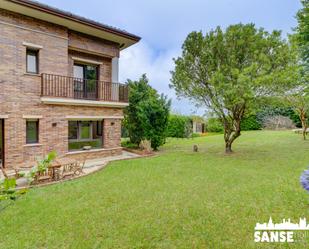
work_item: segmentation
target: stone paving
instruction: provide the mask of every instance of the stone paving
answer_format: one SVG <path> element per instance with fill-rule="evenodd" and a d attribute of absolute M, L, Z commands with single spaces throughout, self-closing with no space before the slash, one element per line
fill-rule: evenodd
<path fill-rule="evenodd" d="M 86 160 L 84 168 L 84 172 L 81 176 L 83 176 L 90 174 L 99 170 L 105 167 L 108 163 L 112 161 L 123 160 L 132 159 L 141 157 L 140 155 L 126 151 L 123 150 L 121 155 L 107 157 L 94 159 Z M 22 178 L 17 179 L 17 187 L 22 188 L 22 187 L 26 187 L 28 184 L 27 179 L 24 177 L 20 177 Z M 1 171 L 0 180 L 5 179 Z M 15 173 L 12 171 L 8 171 L 7 174 L 9 175 Z M 47 184 L 54 183 L 58 183 L 56 182 L 50 182 Z M 75 178 L 81 177 L 79 176 Z"/>

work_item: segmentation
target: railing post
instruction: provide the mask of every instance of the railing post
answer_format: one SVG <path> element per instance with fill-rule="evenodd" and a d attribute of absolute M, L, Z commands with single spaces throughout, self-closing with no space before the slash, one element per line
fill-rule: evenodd
<path fill-rule="evenodd" d="M 43 84 L 44 78 L 44 74 L 41 74 L 41 96 L 43 96 Z"/>

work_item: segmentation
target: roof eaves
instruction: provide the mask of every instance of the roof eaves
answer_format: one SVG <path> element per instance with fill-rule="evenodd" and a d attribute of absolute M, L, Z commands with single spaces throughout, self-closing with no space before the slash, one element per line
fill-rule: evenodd
<path fill-rule="evenodd" d="M 142 38 L 128 32 L 99 22 L 83 17 L 77 15 L 66 11 L 61 10 L 57 8 L 31 0 L 5 0 L 11 2 L 42 11 L 46 12 L 53 15 L 56 15 L 63 18 L 69 19 L 73 21 L 81 23 L 95 28 L 121 36 L 133 40 L 137 42 Z"/>

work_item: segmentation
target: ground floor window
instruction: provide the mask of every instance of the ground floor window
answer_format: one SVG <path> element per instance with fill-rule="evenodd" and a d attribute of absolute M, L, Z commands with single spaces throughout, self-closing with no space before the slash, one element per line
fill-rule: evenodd
<path fill-rule="evenodd" d="M 69 140 L 69 151 L 74 151 L 91 149 L 96 148 L 102 148 L 103 142 L 103 124 L 102 126 L 103 121 L 101 120 L 99 121 L 69 121 L 69 132 L 68 136 Z"/>
<path fill-rule="evenodd" d="M 29 144 L 38 143 L 39 141 L 39 120 L 27 120 L 26 123 L 26 143 Z"/>

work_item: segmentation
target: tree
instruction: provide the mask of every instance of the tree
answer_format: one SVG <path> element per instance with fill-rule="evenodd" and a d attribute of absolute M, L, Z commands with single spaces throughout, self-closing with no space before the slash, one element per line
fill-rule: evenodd
<path fill-rule="evenodd" d="M 294 111 L 298 116 L 301 122 L 303 138 L 305 141 L 308 125 L 309 103 L 309 99 L 308 72 L 306 72 L 306 63 L 304 63 L 302 50 L 299 41 L 299 34 L 289 36 L 290 40 L 292 52 L 295 54 L 296 61 L 295 65 L 295 69 L 292 73 L 293 81 L 292 88 L 285 92 L 286 97 L 288 104 L 292 107 Z"/>
<path fill-rule="evenodd" d="M 151 141 L 151 145 L 154 150 L 157 150 L 160 145 L 164 144 L 168 122 L 168 119 L 171 102 L 166 96 L 157 94 L 159 93 L 149 85 L 146 75 L 144 75 L 137 81 L 128 80 L 129 88 L 129 106 L 125 110 L 126 122 L 126 126 L 128 130 L 130 139 L 132 143 L 138 144 L 145 139 Z"/>
<path fill-rule="evenodd" d="M 309 98 L 307 94 L 302 90 L 296 94 L 292 94 L 287 97 L 288 100 L 290 104 L 299 117 L 300 121 L 301 121 L 303 138 L 305 141 L 308 126 L 308 122 L 309 104 Z"/>
<path fill-rule="evenodd" d="M 308 82 L 309 72 L 308 74 L 309 66 L 309 0 L 301 0 L 303 7 L 297 14 L 298 25 L 296 29 L 296 34 L 290 37 L 291 40 L 298 53 L 298 67 L 295 73 L 295 81 L 298 81 L 301 86 L 296 87 L 289 95 L 288 93 L 287 99 L 298 115 L 301 121 L 302 127 L 303 138 L 306 139 L 306 134 L 308 126 L 309 99 L 308 90 L 309 92 Z"/>
<path fill-rule="evenodd" d="M 184 138 L 188 138 L 192 133 L 192 123 L 190 117 L 177 114 L 173 114 L 169 116 L 169 119 L 167 131 L 167 136 L 169 137 Z"/>
<path fill-rule="evenodd" d="M 200 105 L 204 104 L 207 108 L 215 113 L 222 123 L 224 128 L 225 151 L 228 153 L 232 152 L 232 144 L 241 134 L 241 122 L 245 114 L 249 114 L 254 108 L 257 98 L 262 96 L 275 94 L 280 87 L 290 82 L 289 71 L 292 67 L 289 44 L 281 38 L 281 32 L 277 31 L 269 33 L 262 29 L 256 29 L 254 24 L 238 24 L 229 26 L 224 32 L 219 26 L 204 36 L 201 32 L 193 32 L 188 35 L 182 47 L 182 56 L 174 60 L 175 64 L 175 68 L 172 72 L 171 87 L 175 89 L 178 96 L 183 97 L 187 97 L 196 103 Z"/>
<path fill-rule="evenodd" d="M 297 37 L 298 43 L 300 50 L 301 56 L 306 69 L 308 72 L 309 66 L 309 0 L 301 0 L 303 7 L 302 9 L 298 11 L 297 15 L 298 25 L 296 29 L 297 33 Z"/>

